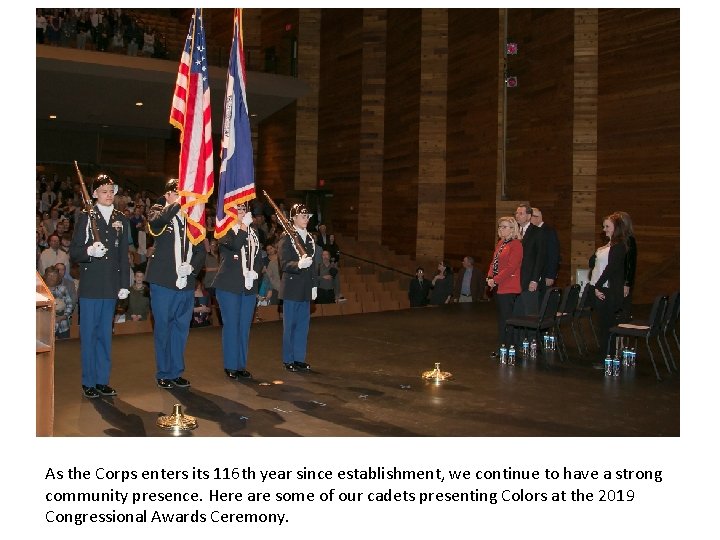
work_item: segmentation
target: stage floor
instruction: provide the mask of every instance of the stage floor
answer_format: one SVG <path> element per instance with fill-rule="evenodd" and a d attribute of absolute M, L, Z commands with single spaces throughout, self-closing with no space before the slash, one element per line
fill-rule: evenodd
<path fill-rule="evenodd" d="M 197 417 L 199 427 L 185 436 L 583 436 L 680 436 L 680 375 L 669 375 L 655 345 L 655 358 L 664 381 L 657 382 L 644 343 L 638 348 L 638 368 L 617 378 L 607 378 L 591 365 L 602 357 L 594 350 L 591 358 L 579 358 L 569 326 L 564 331 L 571 361 L 562 364 L 557 354 L 509 367 L 489 357 L 497 342 L 494 304 L 461 304 L 367 314 L 312 318 L 307 359 L 314 371 L 305 374 L 286 372 L 281 363 L 282 321 L 256 324 L 251 328 L 249 369 L 255 378 L 241 383 L 228 379 L 222 369 L 221 329 L 214 327 L 192 329 L 187 345 L 185 377 L 192 382 L 191 388 L 166 390 L 157 388 L 152 334 L 125 335 L 113 337 L 111 384 L 119 396 L 88 400 L 81 395 L 79 339 L 57 342 L 55 358 L 55 436 L 172 436 L 156 426 L 157 416 L 170 414 L 175 403 L 181 404 L 185 413 Z M 434 368 L 435 362 L 454 375 L 451 381 L 436 384 L 423 381 L 420 373 Z M 588 326 L 584 326 L 586 339 L 591 337 Z M 678 365 L 679 353 L 673 348 Z"/>

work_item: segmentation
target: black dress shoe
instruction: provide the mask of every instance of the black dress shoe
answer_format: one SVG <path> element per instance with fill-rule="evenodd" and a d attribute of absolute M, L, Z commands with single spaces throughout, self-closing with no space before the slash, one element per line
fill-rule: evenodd
<path fill-rule="evenodd" d="M 187 387 L 191 386 L 190 382 L 186 379 L 182 377 L 176 377 L 178 378 L 172 380 L 171 383 L 178 387 Z"/>
<path fill-rule="evenodd" d="M 107 385 L 96 385 L 96 390 L 101 394 L 105 396 L 113 396 L 117 395 L 117 394 L 116 390 L 111 387 Z"/>
<path fill-rule="evenodd" d="M 237 379 L 238 377 L 238 372 L 239 371 L 235 370 L 226 369 L 224 370 L 227 377 L 231 379 Z"/>
<path fill-rule="evenodd" d="M 252 376 L 250 372 L 246 370 L 240 370 L 236 372 L 238 378 L 244 378 L 248 379 L 253 377 Z"/>
<path fill-rule="evenodd" d="M 293 362 L 296 367 L 298 371 L 310 371 L 310 367 L 309 364 L 302 362 Z"/>
<path fill-rule="evenodd" d="M 157 386 L 164 389 L 172 389 L 174 386 L 170 379 L 157 379 Z"/>
<path fill-rule="evenodd" d="M 84 397 L 85 397 L 89 399 L 99 398 L 100 394 L 96 389 L 92 387 L 88 387 L 83 385 L 82 388 Z"/>
<path fill-rule="evenodd" d="M 284 363 L 284 365 L 285 369 L 292 372 L 296 372 L 299 371 L 299 370 L 295 364 L 293 363 Z"/>

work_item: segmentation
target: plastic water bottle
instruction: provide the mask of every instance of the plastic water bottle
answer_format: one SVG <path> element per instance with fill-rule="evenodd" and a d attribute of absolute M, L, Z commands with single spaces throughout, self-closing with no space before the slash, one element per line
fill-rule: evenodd
<path fill-rule="evenodd" d="M 522 345 L 522 354 L 524 358 L 527 358 L 529 353 L 529 342 L 526 336 L 523 340 Z"/>
<path fill-rule="evenodd" d="M 535 338 L 534 337 L 530 345 L 530 358 L 536 359 L 537 355 L 537 342 Z"/>
<path fill-rule="evenodd" d="M 631 348 L 629 352 L 629 361 L 630 367 L 635 367 L 636 363 L 636 353 L 635 348 Z"/>
<path fill-rule="evenodd" d="M 621 364 L 620 359 L 616 355 L 613 360 L 613 365 L 612 374 L 615 378 L 620 376 L 620 370 Z"/>
<path fill-rule="evenodd" d="M 515 365 L 516 353 L 515 346 L 511 345 L 509 349 L 508 358 L 508 364 L 511 365 Z"/>
<path fill-rule="evenodd" d="M 555 349 L 555 338 L 554 334 L 550 334 L 549 337 L 549 349 L 552 351 L 556 350 Z"/>
<path fill-rule="evenodd" d="M 605 376 L 612 376 L 612 366 L 613 362 L 611 356 L 607 355 L 604 362 L 605 374 Z"/>
<path fill-rule="evenodd" d="M 549 334 L 546 332 L 543 337 L 544 343 L 544 348 L 546 351 L 549 347 Z"/>
<path fill-rule="evenodd" d="M 623 367 L 629 367 L 630 363 L 629 359 L 630 355 L 629 347 L 625 346 L 622 351 L 622 363 Z"/>
<path fill-rule="evenodd" d="M 502 364 L 506 364 L 507 362 L 507 349 L 505 345 L 506 344 L 502 344 L 500 348 L 500 363 Z"/>

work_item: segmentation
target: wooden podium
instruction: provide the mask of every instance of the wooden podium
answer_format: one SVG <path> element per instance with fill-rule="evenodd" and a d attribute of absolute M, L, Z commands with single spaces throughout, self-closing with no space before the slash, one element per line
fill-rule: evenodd
<path fill-rule="evenodd" d="M 36 271 L 36 436 L 53 436 L 54 408 L 54 363 L 55 341 L 54 335 L 55 321 L 55 302 L 53 296 L 38 273 Z"/>

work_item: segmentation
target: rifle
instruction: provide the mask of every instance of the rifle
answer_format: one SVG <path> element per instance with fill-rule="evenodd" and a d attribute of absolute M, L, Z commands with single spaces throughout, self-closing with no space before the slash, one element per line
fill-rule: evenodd
<path fill-rule="evenodd" d="M 300 257 L 307 256 L 307 253 L 298 234 L 282 212 L 264 189 L 263 192 L 264 195 L 274 210 L 278 219 L 280 222 L 283 228 L 289 237 Z"/>
<path fill-rule="evenodd" d="M 75 168 L 77 173 L 81 189 L 83 201 L 83 205 L 88 215 L 95 243 L 96 242 L 101 242 L 101 238 L 97 226 L 96 217 L 91 198 L 89 194 L 82 174 L 79 168 L 77 161 L 74 161 Z"/>

